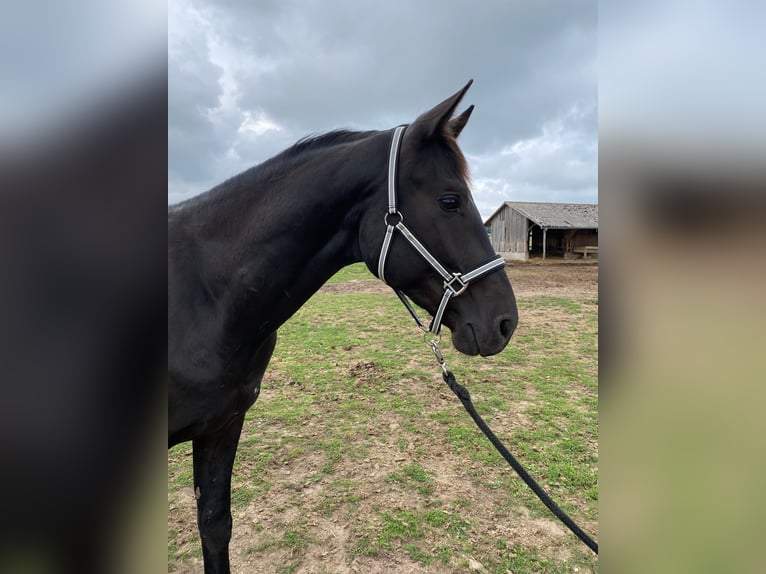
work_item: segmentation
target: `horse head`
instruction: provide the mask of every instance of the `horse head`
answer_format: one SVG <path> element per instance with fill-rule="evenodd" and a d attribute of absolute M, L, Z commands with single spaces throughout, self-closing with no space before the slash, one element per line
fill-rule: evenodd
<path fill-rule="evenodd" d="M 466 161 L 457 144 L 457 138 L 465 126 L 473 109 L 472 105 L 454 119 L 453 113 L 470 85 L 470 81 L 463 89 L 421 115 L 411 124 L 393 131 L 386 183 L 376 187 L 361 220 L 359 246 L 368 268 L 398 292 L 407 296 L 438 319 L 435 330 L 443 323 L 451 329 L 454 347 L 464 354 L 488 356 L 499 353 L 505 348 L 517 324 L 518 316 L 513 289 L 491 244 L 470 190 Z"/>

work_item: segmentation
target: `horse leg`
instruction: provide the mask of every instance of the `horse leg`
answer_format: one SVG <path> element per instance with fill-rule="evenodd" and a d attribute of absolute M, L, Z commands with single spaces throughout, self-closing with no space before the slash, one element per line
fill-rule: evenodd
<path fill-rule="evenodd" d="M 231 536 L 232 522 L 230 507 L 230 490 L 232 469 L 246 411 L 255 403 L 259 394 L 261 381 L 276 344 L 277 336 L 275 331 L 264 342 L 255 353 L 250 363 L 251 371 L 242 388 L 243 394 L 243 412 L 234 418 L 218 432 L 194 439 L 193 444 L 193 457 L 195 492 L 198 509 L 198 525 L 202 543 L 205 574 L 229 574 L 230 568 L 228 548 Z"/>
<path fill-rule="evenodd" d="M 244 418 L 243 413 L 217 433 L 193 440 L 193 458 L 195 493 L 197 500 L 197 509 L 198 525 L 202 544 L 205 574 L 230 574 L 228 543 L 231 537 L 232 523 L 230 508 L 230 490 L 232 469 Z"/>

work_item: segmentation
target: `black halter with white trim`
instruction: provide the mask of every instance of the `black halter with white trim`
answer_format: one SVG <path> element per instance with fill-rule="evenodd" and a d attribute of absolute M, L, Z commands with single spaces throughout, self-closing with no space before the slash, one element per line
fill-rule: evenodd
<path fill-rule="evenodd" d="M 378 262 L 378 277 L 385 282 L 385 264 L 395 230 L 399 230 L 404 237 L 443 279 L 444 293 L 436 312 L 427 329 L 402 291 L 394 287 L 394 290 L 410 313 L 419 327 L 425 332 L 438 336 L 440 331 L 444 312 L 451 298 L 456 297 L 465 292 L 469 285 L 504 267 L 504 259 L 498 255 L 467 273 L 449 272 L 428 250 L 404 224 L 404 216 L 398 211 L 397 204 L 396 189 L 398 156 L 402 138 L 407 126 L 400 126 L 394 129 L 391 145 L 388 166 L 388 210 L 384 217 L 384 221 L 387 226 Z"/>

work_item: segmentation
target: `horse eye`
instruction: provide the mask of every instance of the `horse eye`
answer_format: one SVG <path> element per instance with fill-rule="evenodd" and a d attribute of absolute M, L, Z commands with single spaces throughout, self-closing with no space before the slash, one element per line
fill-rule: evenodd
<path fill-rule="evenodd" d="M 441 208 L 449 212 L 457 212 L 460 207 L 460 198 L 455 195 L 450 195 L 439 198 L 439 201 Z"/>

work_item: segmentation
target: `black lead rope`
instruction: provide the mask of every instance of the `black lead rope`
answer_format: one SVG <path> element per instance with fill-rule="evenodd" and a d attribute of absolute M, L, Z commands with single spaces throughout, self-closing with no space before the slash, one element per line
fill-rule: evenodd
<path fill-rule="evenodd" d="M 595 553 L 598 554 L 598 544 L 586 533 L 558 506 L 542 488 L 527 472 L 518 461 L 506 448 L 476 411 L 472 403 L 468 390 L 456 381 L 451 371 L 443 369 L 443 378 L 450 388 L 460 400 L 467 411 L 477 425 L 492 443 L 502 456 L 553 514 L 557 517 L 583 542 Z"/>

